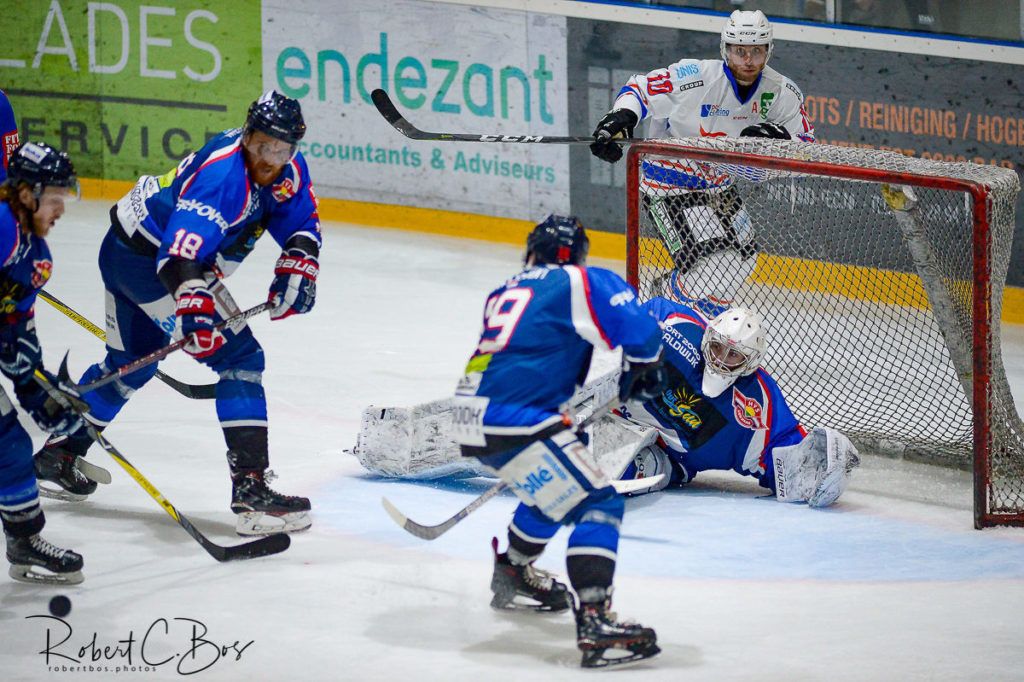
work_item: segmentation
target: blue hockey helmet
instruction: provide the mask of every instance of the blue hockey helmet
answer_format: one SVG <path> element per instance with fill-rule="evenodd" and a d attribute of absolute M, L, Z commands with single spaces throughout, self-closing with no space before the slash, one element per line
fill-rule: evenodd
<path fill-rule="evenodd" d="M 524 261 L 533 255 L 535 264 L 579 265 L 584 262 L 589 250 L 589 239 L 583 226 L 577 217 L 552 214 L 534 228 L 528 236 Z"/>
<path fill-rule="evenodd" d="M 258 131 L 293 145 L 297 144 L 305 136 L 306 128 L 299 102 L 274 90 L 269 90 L 249 106 L 243 133 Z"/>
<path fill-rule="evenodd" d="M 41 194 L 46 187 L 66 188 L 76 195 L 79 191 L 78 180 L 72 163 L 68 155 L 43 142 L 25 142 L 14 150 L 7 169 L 8 183 L 15 187 L 22 183 L 29 185 L 37 199 Z"/>

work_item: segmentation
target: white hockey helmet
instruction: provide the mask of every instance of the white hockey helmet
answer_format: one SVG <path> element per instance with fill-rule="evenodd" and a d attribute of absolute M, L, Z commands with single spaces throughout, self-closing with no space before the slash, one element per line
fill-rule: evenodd
<path fill-rule="evenodd" d="M 760 316 L 747 308 L 737 307 L 722 312 L 709 322 L 702 340 L 701 349 L 705 364 L 702 383 L 702 393 L 711 398 L 719 396 L 739 377 L 751 374 L 757 370 L 766 351 L 766 341 Z"/>
<path fill-rule="evenodd" d="M 726 45 L 767 45 L 766 65 L 771 56 L 773 48 L 773 29 L 765 14 L 760 10 L 751 11 L 735 10 L 727 20 L 721 34 L 720 51 L 723 60 L 727 61 Z"/>

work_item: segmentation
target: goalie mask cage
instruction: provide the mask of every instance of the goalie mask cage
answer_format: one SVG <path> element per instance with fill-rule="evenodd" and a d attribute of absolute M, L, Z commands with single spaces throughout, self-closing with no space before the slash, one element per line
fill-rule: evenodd
<path fill-rule="evenodd" d="M 691 138 L 641 141 L 630 145 L 627 160 L 627 277 L 643 298 L 684 293 L 698 299 L 728 298 L 763 315 L 769 342 L 763 366 L 776 377 L 798 419 L 806 426 L 828 426 L 842 430 L 863 449 L 974 470 L 974 526 L 1024 525 L 1024 429 L 1013 402 L 1001 357 L 1000 330 L 1002 295 L 1009 264 L 1019 180 L 1014 171 L 998 167 L 922 160 L 891 152 L 762 139 Z M 705 189 L 686 191 L 678 189 L 682 178 Z M 701 269 L 699 257 L 723 248 Z"/>

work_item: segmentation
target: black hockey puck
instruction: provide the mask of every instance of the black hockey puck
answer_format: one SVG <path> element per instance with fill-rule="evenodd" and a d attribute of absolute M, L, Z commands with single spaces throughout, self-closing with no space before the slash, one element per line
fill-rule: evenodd
<path fill-rule="evenodd" d="M 49 603 L 49 611 L 53 616 L 64 617 L 70 613 L 71 609 L 71 601 L 67 596 L 61 595 L 57 595 L 52 598 Z"/>

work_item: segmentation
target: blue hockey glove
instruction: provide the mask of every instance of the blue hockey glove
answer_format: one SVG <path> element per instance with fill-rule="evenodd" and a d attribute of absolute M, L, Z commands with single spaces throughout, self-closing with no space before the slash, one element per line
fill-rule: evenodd
<path fill-rule="evenodd" d="M 15 394 L 19 403 L 42 430 L 58 436 L 68 434 L 80 428 L 84 424 L 81 415 L 68 404 L 66 406 L 49 396 L 45 389 L 33 378 L 33 373 L 29 373 L 15 384 Z M 71 398 L 79 398 L 77 393 L 59 383 L 56 377 L 40 368 L 40 370 L 54 387 L 65 393 Z"/>
<path fill-rule="evenodd" d="M 42 352 L 35 330 L 34 319 L 26 319 L 13 324 L 0 327 L 0 370 L 6 376 L 17 383 L 27 376 L 31 376 L 33 371 L 42 364 Z"/>
<path fill-rule="evenodd" d="M 316 296 L 316 281 L 319 270 L 318 260 L 315 256 L 300 248 L 292 247 L 284 250 L 276 263 L 274 272 L 275 276 L 269 290 L 268 301 L 276 301 L 276 305 L 269 314 L 272 320 L 283 319 L 291 315 L 308 313 L 313 307 Z"/>
<path fill-rule="evenodd" d="M 209 289 L 204 285 L 187 289 L 178 297 L 175 314 L 182 333 L 182 338 L 193 338 L 183 349 L 195 358 L 204 358 L 216 352 L 227 341 L 222 333 L 214 328 L 216 308 L 213 296 Z"/>
<path fill-rule="evenodd" d="M 656 398 L 668 387 L 668 375 L 660 358 L 652 362 L 644 363 L 634 363 L 624 359 L 622 371 L 619 382 L 619 397 L 620 401 L 634 400 L 642 402 Z"/>

